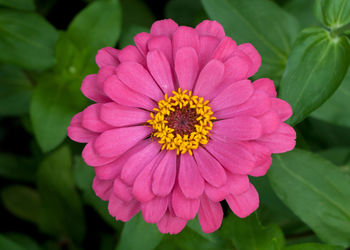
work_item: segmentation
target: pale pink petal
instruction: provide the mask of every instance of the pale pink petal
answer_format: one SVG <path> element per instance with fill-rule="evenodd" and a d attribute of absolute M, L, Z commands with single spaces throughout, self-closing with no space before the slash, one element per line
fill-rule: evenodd
<path fill-rule="evenodd" d="M 225 37 L 225 38 L 221 40 L 221 41 L 214 51 L 212 57 L 221 61 L 225 61 L 230 57 L 231 57 L 234 51 L 237 46 L 235 42 L 229 37 Z"/>
<path fill-rule="evenodd" d="M 127 62 L 135 62 L 140 64 L 144 66 L 146 66 L 146 63 L 145 58 L 136 47 L 132 45 L 128 45 L 119 52 L 118 57 L 120 63 Z"/>
<path fill-rule="evenodd" d="M 226 200 L 231 209 L 238 217 L 242 218 L 246 217 L 256 210 L 258 208 L 259 204 L 259 198 L 258 194 L 256 190 L 252 184 L 251 183 L 249 189 L 245 192 L 241 194 L 237 195 L 233 195 L 231 194 L 226 197 Z"/>
<path fill-rule="evenodd" d="M 258 90 L 263 91 L 271 97 L 276 97 L 277 93 L 275 87 L 275 86 L 272 80 L 267 78 L 262 78 L 257 80 L 252 83 L 254 88 Z"/>
<path fill-rule="evenodd" d="M 178 184 L 180 187 L 183 193 L 187 198 L 192 199 L 198 198 L 203 192 L 204 188 L 204 181 L 201 175 L 200 175 L 196 161 L 195 162 L 194 157 L 188 154 L 183 154 L 180 159 L 180 163 L 178 177 Z"/>
<path fill-rule="evenodd" d="M 265 135 L 258 139 L 257 141 L 271 150 L 271 153 L 283 153 L 292 150 L 295 146 L 296 133 L 294 129 L 290 126 L 282 122 L 280 126 L 274 133 Z"/>
<path fill-rule="evenodd" d="M 173 63 L 173 49 L 171 39 L 167 36 L 155 36 L 150 39 L 148 43 L 148 51 L 157 50 L 161 51 L 166 57 L 171 66 Z"/>
<path fill-rule="evenodd" d="M 137 108 L 124 106 L 113 102 L 102 104 L 100 110 L 100 114 L 101 120 L 110 125 L 115 127 L 119 127 L 135 125 L 144 123 L 150 119 L 150 113 L 144 110 Z"/>
<path fill-rule="evenodd" d="M 217 187 L 221 186 L 225 184 L 227 179 L 226 172 L 217 160 L 211 155 L 205 149 L 201 147 L 200 147 L 195 150 L 194 149 L 194 154 L 198 167 L 198 169 L 201 175 L 207 182 L 213 186 Z"/>
<path fill-rule="evenodd" d="M 164 234 L 168 233 L 171 234 L 177 234 L 182 231 L 185 226 L 186 226 L 187 220 L 171 215 L 169 211 L 167 211 L 163 217 L 157 224 L 157 226 L 160 232 Z"/>
<path fill-rule="evenodd" d="M 98 51 L 95 60 L 96 58 L 96 63 L 98 66 L 100 68 L 108 66 L 118 66 L 119 64 L 118 57 L 119 50 L 110 47 L 107 47 L 103 48 Z"/>
<path fill-rule="evenodd" d="M 132 187 L 129 186 L 123 182 L 120 178 L 116 178 L 113 183 L 113 191 L 116 196 L 124 201 L 130 201 L 133 199 L 132 192 Z"/>
<path fill-rule="evenodd" d="M 199 69 L 201 69 L 210 59 L 214 51 L 218 44 L 219 44 L 220 40 L 215 37 L 211 36 L 200 36 L 198 57 L 199 59 Z"/>
<path fill-rule="evenodd" d="M 172 41 L 173 47 L 173 54 L 176 54 L 177 50 L 181 48 L 182 47 L 191 47 L 195 49 L 197 52 L 199 49 L 199 37 L 198 32 L 194 29 L 190 27 L 185 26 L 181 26 L 174 32 Z"/>
<path fill-rule="evenodd" d="M 94 141 L 90 141 L 84 148 L 82 152 L 82 156 L 86 164 L 90 166 L 101 166 L 109 163 L 115 160 L 118 157 L 103 157 L 99 155 L 95 152 L 94 145 Z"/>
<path fill-rule="evenodd" d="M 102 104 L 96 103 L 98 104 L 93 104 L 87 107 L 82 113 L 82 126 L 87 129 L 94 132 L 100 133 L 113 128 L 114 127 L 108 124 L 107 124 L 101 120 L 100 115 L 100 109 Z"/>
<path fill-rule="evenodd" d="M 92 189 L 94 190 L 96 195 L 100 198 L 105 201 L 109 199 L 112 193 L 113 189 L 113 181 L 106 180 L 102 180 L 97 177 L 94 177 L 92 185 Z"/>
<path fill-rule="evenodd" d="M 120 80 L 133 90 L 141 94 L 143 94 L 157 101 L 163 99 L 164 96 L 159 87 L 145 68 L 141 65 L 137 63 L 133 62 L 127 62 L 120 64 L 116 71 L 118 76 Z"/>
<path fill-rule="evenodd" d="M 255 74 L 258 70 L 261 65 L 261 57 L 260 55 L 253 45 L 249 43 L 243 43 L 245 44 L 241 44 L 236 48 L 239 50 L 243 52 L 249 57 L 252 62 L 252 66 L 250 69 L 248 73 L 248 77 L 249 77 Z"/>
<path fill-rule="evenodd" d="M 228 175 L 227 186 L 228 192 L 232 194 L 240 194 L 248 190 L 250 186 L 250 184 L 249 179 L 247 175 L 238 175 L 230 174 Z"/>
<path fill-rule="evenodd" d="M 215 59 L 213 59 L 206 64 L 199 74 L 194 90 L 194 94 L 198 95 L 198 96 L 206 98 L 212 94 L 217 88 L 221 82 L 224 72 L 224 67 L 223 63 Z"/>
<path fill-rule="evenodd" d="M 82 127 L 81 123 L 82 117 L 82 111 L 74 116 L 73 117 L 71 121 L 70 125 L 67 129 L 67 134 L 69 138 L 77 142 L 83 143 L 87 143 L 95 139 L 98 135 L 98 133 L 95 133 L 88 130 Z"/>
<path fill-rule="evenodd" d="M 154 50 L 147 53 L 147 65 L 150 72 L 160 88 L 162 89 L 164 93 L 169 95 L 174 89 L 174 86 L 172 72 L 170 65 L 166 57 L 161 51 L 157 50 Z"/>
<path fill-rule="evenodd" d="M 216 21 L 206 20 L 205 20 L 198 24 L 195 28 L 199 34 L 199 35 L 204 36 L 202 35 L 209 36 L 213 36 L 219 38 L 217 39 L 222 39 L 225 37 L 225 33 L 223 28 L 221 24 Z"/>
<path fill-rule="evenodd" d="M 156 106 L 154 101 L 153 101 L 148 97 L 140 93 L 135 92 L 119 80 L 117 76 L 111 76 L 105 81 L 104 86 L 104 90 L 108 97 L 109 97 L 114 101 L 118 103 L 126 106 L 143 108 L 149 110 L 151 110 Z"/>
<path fill-rule="evenodd" d="M 134 41 L 137 47 L 144 57 L 145 56 L 146 56 L 148 50 L 147 49 L 147 44 L 151 36 L 150 34 L 145 32 L 141 32 L 134 37 Z"/>
<path fill-rule="evenodd" d="M 233 140 L 253 140 L 259 138 L 262 134 L 262 127 L 261 122 L 257 119 L 253 117 L 247 116 L 237 116 L 232 118 L 223 120 L 216 121 L 214 124 L 212 133 L 224 141 L 227 139 L 228 141 Z"/>
<path fill-rule="evenodd" d="M 110 214 L 118 220 L 125 222 L 129 221 L 130 219 L 140 211 L 140 204 L 137 200 L 133 200 L 126 202 L 117 197 L 116 195 L 112 194 L 109 201 L 108 206 L 108 210 Z"/>
<path fill-rule="evenodd" d="M 178 27 L 177 23 L 170 19 L 166 19 L 158 21 L 157 21 L 153 23 L 150 33 L 154 36 L 158 36 L 163 35 L 170 36 L 175 32 Z"/>
<path fill-rule="evenodd" d="M 206 184 L 205 189 L 205 193 L 208 197 L 211 200 L 215 202 L 219 202 L 223 200 L 227 197 L 228 193 L 229 192 L 226 184 L 219 187 L 215 187 L 207 183 Z"/>
<path fill-rule="evenodd" d="M 197 78 L 199 68 L 198 61 L 198 57 L 197 53 L 193 48 L 189 47 L 183 47 L 178 50 L 176 54 L 175 61 L 175 69 L 179 85 L 181 89 L 185 90 L 192 90 L 195 82 Z"/>
<path fill-rule="evenodd" d="M 174 185 L 176 176 L 176 151 L 167 151 L 165 156 L 164 157 L 160 162 L 157 167 L 153 175 L 152 188 L 153 193 L 157 195 L 158 196 L 164 196 L 168 195 L 171 191 Z"/>
<path fill-rule="evenodd" d="M 104 157 L 118 157 L 134 146 L 149 135 L 151 132 L 151 128 L 144 126 L 137 126 L 133 127 L 128 127 L 118 128 L 106 131 L 99 136 L 96 140 L 94 145 L 95 147 L 96 153 Z"/>
<path fill-rule="evenodd" d="M 223 211 L 221 206 L 219 202 L 214 202 L 209 199 L 205 194 L 201 198 L 200 208 L 199 209 L 198 216 L 199 222 L 204 233 L 210 233 L 216 231 L 221 225 L 223 217 Z"/>
<path fill-rule="evenodd" d="M 193 199 L 188 198 L 184 195 L 179 186 L 180 185 L 175 185 L 174 189 L 172 193 L 172 207 L 174 211 L 175 215 L 186 220 L 190 220 L 194 218 L 196 215 L 198 211 L 200 203 L 200 199 L 199 198 Z"/>
<path fill-rule="evenodd" d="M 293 113 L 290 104 L 283 100 L 278 98 L 272 98 L 271 101 L 271 108 L 278 113 L 278 114 L 283 122 L 284 121 L 288 120 L 291 117 Z"/>
<path fill-rule="evenodd" d="M 147 202 L 143 202 L 141 205 L 142 214 L 144 219 L 147 223 L 156 223 L 160 221 L 164 215 L 167 210 L 169 197 L 155 197 L 155 198 Z"/>
<path fill-rule="evenodd" d="M 102 87 L 98 84 L 97 79 L 97 75 L 95 74 L 90 74 L 92 75 L 87 75 L 84 79 L 81 86 L 81 90 L 84 95 L 88 98 L 96 102 L 107 102 L 110 100 L 109 99 L 103 92 L 103 91 Z"/>
<path fill-rule="evenodd" d="M 242 80 L 233 83 L 229 85 L 222 91 L 214 97 L 210 104 L 213 110 L 219 110 L 227 108 L 233 106 L 241 104 L 248 100 L 248 99 L 253 93 L 253 88 L 249 80 Z"/>
<path fill-rule="evenodd" d="M 281 122 L 280 116 L 274 111 L 273 110 L 268 112 L 256 118 L 259 119 L 262 126 L 262 133 L 264 134 L 268 134 L 272 133 L 280 126 Z"/>

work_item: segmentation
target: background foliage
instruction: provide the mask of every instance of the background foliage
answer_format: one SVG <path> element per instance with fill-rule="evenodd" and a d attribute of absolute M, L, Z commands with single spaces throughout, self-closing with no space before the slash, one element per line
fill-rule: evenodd
<path fill-rule="evenodd" d="M 0 222 L 0 250 L 62 250 L 97 249 L 101 250 L 146 249 L 163 249 L 314 250 L 335 250 L 349 248 L 350 242 L 350 74 L 348 70 L 350 61 L 350 1 L 346 0 L 180 0 L 157 1 L 145 0 L 79 0 L 69 1 L 47 0 L 0 0 Z M 80 155 L 82 146 L 66 139 L 66 129 L 72 116 L 90 103 L 79 91 L 83 76 L 98 71 L 94 59 L 97 49 L 107 46 L 120 48 L 133 43 L 132 38 L 137 33 L 148 30 L 155 19 L 171 18 L 183 25 L 194 26 L 204 19 L 215 19 L 222 23 L 228 35 L 239 43 L 251 42 L 262 55 L 262 67 L 254 78 L 267 77 L 274 79 L 280 97 L 292 105 L 294 114 L 288 122 L 298 131 L 297 148 L 291 152 L 275 156 L 267 176 L 250 180 L 257 186 L 262 201 L 259 210 L 247 218 L 240 219 L 233 215 L 224 203 L 225 216 L 221 229 L 210 235 L 202 233 L 197 220 L 190 221 L 183 232 L 174 236 L 160 234 L 154 225 L 146 224 L 139 214 L 127 223 L 116 222 L 108 213 L 105 202 L 96 197 L 91 189 L 93 170 L 85 165 Z"/>

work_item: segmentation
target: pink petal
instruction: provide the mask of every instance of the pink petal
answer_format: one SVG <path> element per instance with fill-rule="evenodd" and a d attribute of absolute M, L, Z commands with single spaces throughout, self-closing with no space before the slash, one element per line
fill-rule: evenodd
<path fill-rule="evenodd" d="M 279 115 L 274 111 L 271 111 L 267 112 L 261 116 L 257 117 L 259 119 L 262 126 L 262 133 L 264 134 L 268 134 L 272 133 L 280 126 L 281 122 Z"/>
<path fill-rule="evenodd" d="M 118 66 L 119 64 L 118 58 L 119 50 L 110 47 L 106 47 L 101 49 L 97 52 L 96 59 L 96 63 L 98 66 L 100 68 L 108 66 Z"/>
<path fill-rule="evenodd" d="M 175 215 L 186 220 L 190 220 L 194 218 L 196 215 L 198 211 L 200 203 L 200 199 L 199 198 L 195 199 L 190 199 L 186 197 L 185 196 L 178 185 L 175 185 L 174 189 L 172 193 L 172 205 Z"/>
<path fill-rule="evenodd" d="M 174 89 L 173 77 L 172 74 L 169 62 L 165 56 L 161 51 L 157 50 L 152 50 L 154 51 L 150 51 L 147 55 L 147 65 L 150 72 L 160 88 L 162 89 L 165 94 L 170 94 Z"/>
<path fill-rule="evenodd" d="M 253 45 L 249 43 L 243 43 L 245 44 L 241 44 L 236 48 L 239 50 L 243 52 L 249 57 L 252 62 L 252 66 L 250 69 L 248 73 L 248 77 L 249 77 L 255 74 L 258 70 L 261 65 L 261 57 L 260 55 Z"/>
<path fill-rule="evenodd" d="M 248 173 L 250 175 L 256 177 L 264 176 L 267 172 L 270 166 L 271 166 L 272 160 L 271 156 L 269 156 L 267 160 L 263 163 L 260 165 L 254 167 L 252 171 Z"/>
<path fill-rule="evenodd" d="M 254 168 L 248 174 L 252 176 L 261 176 L 265 175 L 271 164 L 272 163 L 271 152 L 267 147 L 259 143 L 253 141 L 249 143 L 253 148 L 254 156 L 256 160 Z"/>
<path fill-rule="evenodd" d="M 173 234 L 177 234 L 182 231 L 185 226 L 187 222 L 187 220 L 171 215 L 170 212 L 167 211 L 163 217 L 157 224 L 159 231 L 164 234 L 166 233 Z"/>
<path fill-rule="evenodd" d="M 227 188 L 229 192 L 229 193 L 237 195 L 243 193 L 249 189 L 250 185 L 249 179 L 247 175 L 234 175 L 230 174 L 229 176 L 228 174 Z"/>
<path fill-rule="evenodd" d="M 114 102 L 110 102 L 108 103 L 102 104 L 100 111 L 100 116 L 103 121 L 108 124 L 115 127 L 119 127 L 135 125 L 145 123 L 149 118 L 150 120 L 150 113 L 141 109 L 137 108 L 124 106 L 116 103 Z"/>
<path fill-rule="evenodd" d="M 114 101 L 118 103 L 126 106 L 142 108 L 149 110 L 151 110 L 156 106 L 154 102 L 148 97 L 142 94 L 136 92 L 131 89 L 119 80 L 117 76 L 111 76 L 105 81 L 104 86 L 104 90 L 108 97 L 109 97 Z"/>
<path fill-rule="evenodd" d="M 143 202 L 141 205 L 142 214 L 144 219 L 147 223 L 156 223 L 160 221 L 164 215 L 167 210 L 168 204 L 168 197 L 155 197 L 155 198 L 147 202 Z"/>
<path fill-rule="evenodd" d="M 103 133 L 96 139 L 95 143 L 95 147 L 96 153 L 104 157 L 114 157 L 116 158 L 120 156 L 138 143 L 145 138 L 151 133 L 151 128 L 144 126 L 137 126 L 133 127 L 127 127 L 119 128 L 108 130 Z"/>
<path fill-rule="evenodd" d="M 237 116 L 232 118 L 223 120 L 216 121 L 214 124 L 214 128 L 212 133 L 216 135 L 224 141 L 228 138 L 228 141 L 233 140 L 251 140 L 256 139 L 260 137 L 262 133 L 262 127 L 261 123 L 258 119 L 248 116 Z"/>
<path fill-rule="evenodd" d="M 221 186 L 225 184 L 227 179 L 226 172 L 217 160 L 211 155 L 205 149 L 201 147 L 200 147 L 195 150 L 194 151 L 194 155 L 197 163 L 198 169 L 201 175 L 207 182 L 213 186 L 217 187 Z"/>
<path fill-rule="evenodd" d="M 73 117 L 71 121 L 70 125 L 67 129 L 67 134 L 69 138 L 77 142 L 83 143 L 87 143 L 95 139 L 98 135 L 99 134 L 90 131 L 82 127 L 81 123 L 82 117 L 82 111 L 74 116 Z"/>
<path fill-rule="evenodd" d="M 277 98 L 272 98 L 271 101 L 271 108 L 277 112 L 283 122 L 289 119 L 292 115 L 293 114 L 291 106 L 285 101 L 281 99 Z"/>
<path fill-rule="evenodd" d="M 216 21 L 206 20 L 205 20 L 198 24 L 195 28 L 199 34 L 200 35 L 202 36 L 205 35 L 217 37 L 218 39 L 222 39 L 225 37 L 225 33 L 223 28 L 221 24 Z"/>
<path fill-rule="evenodd" d="M 116 178 L 114 181 L 113 186 L 113 191 L 116 196 L 124 201 L 130 201 L 133 199 L 131 187 L 124 183 L 120 178 Z"/>
<path fill-rule="evenodd" d="M 108 180 L 102 180 L 97 177 L 94 177 L 92 185 L 92 189 L 94 190 L 96 195 L 100 198 L 105 201 L 109 199 L 110 195 L 112 194 L 113 186 L 113 182 Z"/>
<path fill-rule="evenodd" d="M 96 102 L 107 102 L 110 100 L 109 99 L 103 92 L 102 87 L 98 84 L 97 79 L 97 75 L 95 74 L 90 74 L 92 75 L 87 75 L 84 79 L 81 86 L 81 90 L 84 95 L 88 98 Z"/>
<path fill-rule="evenodd" d="M 219 61 L 215 59 L 212 59 L 214 60 L 209 61 L 202 70 L 199 75 L 195 86 L 194 93 L 195 94 L 201 97 L 205 98 L 210 95 L 216 90 L 220 83 L 222 79 L 224 72 L 224 64 Z"/>
<path fill-rule="evenodd" d="M 223 213 L 222 208 L 219 202 L 214 202 L 209 199 L 205 194 L 201 198 L 201 202 L 198 214 L 198 218 L 202 229 L 204 233 L 211 233 L 215 231 L 220 228 L 222 221 L 223 217 Z"/>
<path fill-rule="evenodd" d="M 153 193 L 157 195 L 158 196 L 164 196 L 168 195 L 171 191 L 174 185 L 176 176 L 176 152 L 174 151 L 167 151 L 166 155 L 164 157 L 160 162 L 157 167 L 153 175 L 152 189 Z"/>
<path fill-rule="evenodd" d="M 148 51 L 157 50 L 161 51 L 166 57 L 171 66 L 173 63 L 173 49 L 171 39 L 167 36 L 157 36 L 151 38 L 148 43 Z"/>
<path fill-rule="evenodd" d="M 108 206 L 108 210 L 110 214 L 118 220 L 125 222 L 129 221 L 130 219 L 140 211 L 140 203 L 135 200 L 133 200 L 126 202 L 118 198 L 116 195 L 112 194 L 109 201 Z"/>
<path fill-rule="evenodd" d="M 115 160 L 118 157 L 103 157 L 99 155 L 95 152 L 94 145 L 94 141 L 91 141 L 85 146 L 82 152 L 82 156 L 86 164 L 90 166 L 101 166 L 109 163 Z"/>
<path fill-rule="evenodd" d="M 235 42 L 229 37 L 225 37 L 225 38 L 221 40 L 221 41 L 214 51 L 212 57 L 221 61 L 225 61 L 230 57 L 231 57 L 234 51 L 237 46 Z"/>
<path fill-rule="evenodd" d="M 204 65 L 208 64 L 207 63 L 210 59 L 214 51 L 218 44 L 219 44 L 220 40 L 215 37 L 211 36 L 200 36 L 198 57 L 199 59 L 199 66 L 200 70 Z"/>
<path fill-rule="evenodd" d="M 242 80 L 233 83 L 229 85 L 217 95 L 214 98 L 210 103 L 210 107 L 211 106 L 213 110 L 219 110 L 238 105 L 243 103 L 248 100 L 248 99 L 253 93 L 253 88 L 249 80 Z"/>
<path fill-rule="evenodd" d="M 181 156 L 178 176 L 178 183 L 183 193 L 187 198 L 192 199 L 198 198 L 203 192 L 204 188 L 204 181 L 199 172 L 197 164 L 192 156 L 188 154 L 185 154 Z"/>
<path fill-rule="evenodd" d="M 254 88 L 258 90 L 263 91 L 271 97 L 276 97 L 277 93 L 273 81 L 267 78 L 262 78 L 253 82 L 253 84 Z"/>
<path fill-rule="evenodd" d="M 146 66 L 146 63 L 145 58 L 135 46 L 129 45 L 128 45 L 119 52 L 118 57 L 120 63 L 127 62 L 135 62 L 140 64 L 144 66 Z"/>
<path fill-rule="evenodd" d="M 174 50 L 174 54 L 176 54 L 177 50 L 181 48 L 182 47 L 191 47 L 195 49 L 197 52 L 199 49 L 199 37 L 198 32 L 194 29 L 190 27 L 184 26 L 180 26 L 174 33 L 172 42 Z"/>
<path fill-rule="evenodd" d="M 155 36 L 159 36 L 163 35 L 170 36 L 175 32 L 178 27 L 177 23 L 170 19 L 165 19 L 163 20 L 162 20 L 154 22 L 151 28 L 151 32 L 150 30 L 151 35 Z"/>
<path fill-rule="evenodd" d="M 141 32 L 134 37 L 134 41 L 138 49 L 139 49 L 143 56 L 146 56 L 148 50 L 147 49 L 147 44 L 151 36 L 150 34 L 145 32 Z"/>
<path fill-rule="evenodd" d="M 219 187 L 215 187 L 207 183 L 205 187 L 205 193 L 211 201 L 218 202 L 222 201 L 223 200 L 227 197 L 229 191 L 228 190 L 227 185 L 223 185 Z"/>
<path fill-rule="evenodd" d="M 160 89 L 146 69 L 141 65 L 137 63 L 133 62 L 126 62 L 119 65 L 117 69 L 117 74 L 120 80 L 124 83 L 131 89 L 141 94 L 143 94 L 157 101 L 163 99 L 164 96 Z"/>
<path fill-rule="evenodd" d="M 259 206 L 259 197 L 257 192 L 253 185 L 250 184 L 250 185 L 249 189 L 245 192 L 241 194 L 237 195 L 233 195 L 231 194 L 226 197 L 226 200 L 231 209 L 238 217 L 242 218 L 246 217 L 256 210 Z"/>
<path fill-rule="evenodd" d="M 258 142 L 267 147 L 271 150 L 271 153 L 283 153 L 291 150 L 294 149 L 296 143 L 295 141 L 296 137 L 296 133 L 294 129 L 290 126 L 282 122 L 280 126 L 274 133 L 265 135 L 258 139 Z"/>
<path fill-rule="evenodd" d="M 102 104 L 93 104 L 89 106 L 82 112 L 82 126 L 87 129 L 91 131 L 100 133 L 113 128 L 114 127 L 108 124 L 107 124 L 101 120 L 100 115 L 100 109 Z"/>
<path fill-rule="evenodd" d="M 116 75 L 116 67 L 112 66 L 107 66 L 100 69 L 97 75 L 97 81 L 98 83 L 101 87 L 102 89 L 104 86 L 104 82 L 111 76 Z"/>
<path fill-rule="evenodd" d="M 187 89 L 188 90 L 192 90 L 195 82 L 197 78 L 199 68 L 198 61 L 198 57 L 197 53 L 193 48 L 189 47 L 183 47 L 178 50 L 176 54 L 175 63 L 175 69 L 179 85 L 183 90 Z"/>

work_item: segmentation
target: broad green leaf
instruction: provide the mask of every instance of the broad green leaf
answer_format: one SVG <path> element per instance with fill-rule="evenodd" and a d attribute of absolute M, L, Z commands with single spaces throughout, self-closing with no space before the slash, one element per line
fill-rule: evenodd
<path fill-rule="evenodd" d="M 15 180 L 26 181 L 34 181 L 36 177 L 35 176 L 37 166 L 35 164 L 37 163 L 32 160 L 18 155 L 4 153 L 0 153 L 0 177 L 3 178 Z"/>
<path fill-rule="evenodd" d="M 277 79 L 281 76 L 284 69 L 291 46 L 298 33 L 298 23 L 296 19 L 271 1 L 267 0 L 251 0 L 247 1 L 235 0 L 202 0 L 205 9 L 211 19 L 219 21 L 224 26 L 226 34 L 234 39 L 238 43 L 250 43 L 257 48 L 262 57 L 262 65 L 256 77 L 267 77 Z"/>
<path fill-rule="evenodd" d="M 216 242 L 217 240 L 217 236 L 216 238 L 215 233 L 208 234 L 203 232 L 202 228 L 201 227 L 199 222 L 198 217 L 195 217 L 195 218 L 187 222 L 187 226 L 193 230 L 195 232 L 204 238 L 212 242 Z"/>
<path fill-rule="evenodd" d="M 0 6 L 4 6 L 7 7 L 21 10 L 34 11 L 35 9 L 35 5 L 34 0 L 0 0 Z"/>
<path fill-rule="evenodd" d="M 336 29 L 340 27 L 349 23 L 350 21 L 350 1 L 346 0 L 316 0 L 315 5 L 315 14 L 319 21 L 323 23 L 326 27 L 328 27 L 332 29 Z"/>
<path fill-rule="evenodd" d="M 23 247 L 24 249 L 29 250 L 41 250 L 41 249 L 38 245 L 32 238 L 27 235 L 15 232 L 11 233 L 6 233 L 5 236 L 6 237 L 10 240 Z"/>
<path fill-rule="evenodd" d="M 344 249 L 344 248 L 336 246 L 327 245 L 318 243 L 304 243 L 302 244 L 292 245 L 284 248 L 283 250 L 340 250 Z"/>
<path fill-rule="evenodd" d="M 32 86 L 29 80 L 22 70 L 16 67 L 8 65 L 0 65 L 0 115 L 19 115 L 27 113 L 29 110 L 29 106 L 30 100 L 32 93 Z"/>
<path fill-rule="evenodd" d="M 54 48 L 58 35 L 55 29 L 43 18 L 36 13 L 12 10 L 8 9 L 0 9 L 0 61 L 7 63 L 15 64 L 24 68 L 34 70 L 40 70 L 45 69 L 51 66 L 55 63 L 54 52 Z"/>
<path fill-rule="evenodd" d="M 319 108 L 312 113 L 311 116 L 337 125 L 350 127 L 350 109 L 348 108 L 350 104 L 350 70 L 348 70 L 347 74 L 339 87 L 333 95 Z"/>
<path fill-rule="evenodd" d="M 73 115 L 82 110 L 87 101 L 80 91 L 80 82 L 70 82 L 55 75 L 50 73 L 43 75 L 38 79 L 38 84 L 34 91 L 30 108 L 30 114 L 35 136 L 41 148 L 44 152 L 48 152 L 56 147 L 66 138 L 67 128 Z"/>
<path fill-rule="evenodd" d="M 121 8 L 118 0 L 103 0 L 99 1 L 95 1 L 90 4 L 77 15 L 70 24 L 67 32 L 71 38 L 79 48 L 84 48 L 88 47 L 93 54 L 96 54 L 97 50 L 103 47 L 110 46 L 114 47 L 120 35 L 121 23 Z"/>
<path fill-rule="evenodd" d="M 302 28 L 305 28 L 309 26 L 314 26 L 319 24 L 318 20 L 315 18 L 314 13 L 314 0 L 294 0 L 287 2 L 287 4 L 283 5 L 284 9 L 297 18 Z"/>
<path fill-rule="evenodd" d="M 167 18 L 170 18 L 177 22 L 180 25 L 195 26 L 203 20 L 208 19 L 208 18 L 200 2 L 200 0 L 194 0 L 190 1 L 186 0 L 172 0 L 167 2 L 167 4 L 165 8 L 165 14 Z"/>
<path fill-rule="evenodd" d="M 345 165 L 350 158 L 350 148 L 348 147 L 338 147 L 334 148 L 330 148 L 325 150 L 319 151 L 317 153 L 334 164 L 338 166 L 340 166 Z"/>
<path fill-rule="evenodd" d="M 262 226 L 259 221 L 257 216 L 255 213 L 247 217 L 242 219 L 237 217 L 232 214 L 225 218 L 223 222 L 223 232 L 226 238 L 231 239 L 235 247 L 239 250 L 274 250 L 281 249 L 284 245 L 285 242 L 283 234 L 280 228 L 276 225 L 270 225 L 266 227 Z"/>
<path fill-rule="evenodd" d="M 318 156 L 309 152 L 299 149 L 294 149 L 293 151 L 280 155 L 275 156 L 268 175 L 273 188 L 276 193 L 283 202 L 302 220 L 316 233 L 318 237 L 327 243 L 346 247 L 350 246 L 350 201 L 348 198 L 350 195 L 350 177 L 342 174 L 338 168 L 329 162 Z"/>
<path fill-rule="evenodd" d="M 143 26 L 148 27 L 149 30 L 151 28 L 150 27 L 155 20 L 155 18 L 153 14 L 147 5 L 141 0 L 120 0 L 123 15 L 122 16 L 122 26 L 123 34 L 129 27 L 134 26 Z"/>
<path fill-rule="evenodd" d="M 41 230 L 57 237 L 67 237 L 79 243 L 83 238 L 85 233 L 85 224 L 81 200 L 75 188 L 75 184 L 73 174 L 71 155 L 68 147 L 61 147 L 46 158 L 45 158 L 39 168 L 37 178 L 37 183 L 41 200 L 40 226 Z"/>
<path fill-rule="evenodd" d="M 118 245 L 116 249 L 118 250 L 122 250 L 126 249 L 131 250 L 140 250 L 138 249 L 146 250 L 150 250 L 155 249 L 160 242 L 163 236 L 158 230 L 156 225 L 147 223 L 143 219 L 141 213 L 133 217 L 129 222 L 125 223 L 124 227 L 122 231 L 120 240 Z"/>
<path fill-rule="evenodd" d="M 0 249 L 13 250 L 26 250 L 26 248 L 24 248 L 20 245 L 4 236 L 0 234 Z"/>
<path fill-rule="evenodd" d="M 34 223 L 38 222 L 39 215 L 40 199 L 39 195 L 37 191 L 29 187 L 20 185 L 13 185 L 3 188 L 1 191 L 1 195 L 2 201 L 7 210 L 16 216 L 20 218 Z"/>
<path fill-rule="evenodd" d="M 340 37 L 332 38 L 327 30 L 316 27 L 312 27 L 303 30 L 294 45 L 291 55 L 288 60 L 287 66 L 280 84 L 279 97 L 285 100 L 292 106 L 293 112 L 293 116 L 289 119 L 289 123 L 293 125 L 297 124 L 313 111 L 316 109 L 330 97 L 338 87 L 345 75 L 349 65 L 350 59 L 350 46 L 347 37 Z"/>
<path fill-rule="evenodd" d="M 150 28 L 150 27 L 135 26 L 131 26 L 126 30 L 124 31 L 120 39 L 119 43 L 119 47 L 122 48 L 126 47 L 128 45 L 134 45 L 134 40 L 133 40 L 136 34 L 143 32 L 149 32 Z"/>

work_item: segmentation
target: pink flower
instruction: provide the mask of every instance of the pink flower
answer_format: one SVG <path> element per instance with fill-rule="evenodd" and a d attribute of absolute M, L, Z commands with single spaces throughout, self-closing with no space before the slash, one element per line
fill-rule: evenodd
<path fill-rule="evenodd" d="M 93 189 L 100 198 L 107 201 L 110 214 L 118 220 L 128 221 L 141 210 L 145 222 L 156 223 L 161 233 L 177 234 L 185 227 L 186 223 L 197 215 L 203 231 L 209 233 L 219 229 L 224 214 L 220 202 L 225 200 L 238 217 L 246 217 L 259 207 L 259 199 L 257 191 L 249 181 L 248 176 L 263 176 L 271 164 L 271 153 L 281 153 L 294 149 L 296 134 L 292 127 L 284 123 L 292 114 L 291 105 L 276 97 L 276 91 L 272 80 L 262 79 L 251 82 L 248 78 L 256 73 L 261 63 L 261 57 L 250 43 L 238 45 L 229 37 L 225 36 L 222 26 L 217 21 L 203 21 L 195 29 L 177 25 L 173 20 L 163 20 L 153 23 L 150 33 L 139 33 L 134 39 L 136 46 L 130 45 L 121 50 L 108 47 L 100 50 L 95 58 L 100 69 L 98 74 L 89 75 L 84 79 L 81 89 L 85 96 L 96 102 L 74 116 L 68 129 L 68 135 L 72 140 L 87 144 L 82 153 L 85 163 L 94 167 L 96 174 L 93 183 Z"/>

